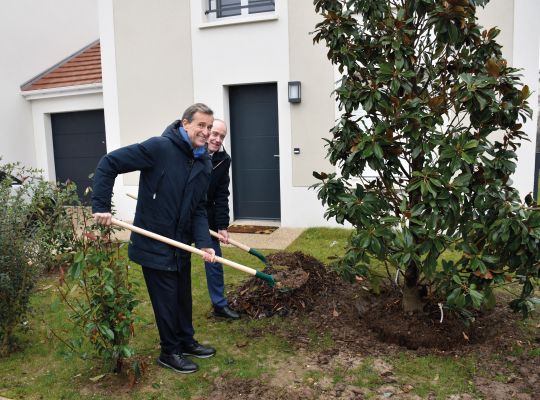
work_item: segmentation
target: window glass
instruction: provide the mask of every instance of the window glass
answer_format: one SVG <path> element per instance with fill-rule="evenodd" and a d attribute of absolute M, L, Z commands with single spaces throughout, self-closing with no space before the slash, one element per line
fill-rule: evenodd
<path fill-rule="evenodd" d="M 241 13 L 241 0 L 217 0 L 217 17 L 219 18 L 240 15 Z"/>
<path fill-rule="evenodd" d="M 263 12 L 274 11 L 275 9 L 275 1 L 273 0 L 249 0 L 248 2 L 249 6 L 248 8 L 250 14 Z"/>

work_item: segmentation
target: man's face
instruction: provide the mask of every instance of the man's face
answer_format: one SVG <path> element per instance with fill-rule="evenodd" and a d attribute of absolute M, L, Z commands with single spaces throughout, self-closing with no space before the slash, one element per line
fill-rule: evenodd
<path fill-rule="evenodd" d="M 208 152 L 213 153 L 219 151 L 227 134 L 225 124 L 221 121 L 215 121 L 213 125 L 207 142 L 208 144 Z"/>
<path fill-rule="evenodd" d="M 203 147 L 209 137 L 213 122 L 214 119 L 212 115 L 199 112 L 197 112 L 193 115 L 193 119 L 189 123 L 187 119 L 182 119 L 182 124 L 188 135 L 194 148 Z"/>

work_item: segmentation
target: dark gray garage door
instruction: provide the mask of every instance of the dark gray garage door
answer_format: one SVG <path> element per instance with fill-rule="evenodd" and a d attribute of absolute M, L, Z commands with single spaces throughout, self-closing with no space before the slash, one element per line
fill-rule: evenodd
<path fill-rule="evenodd" d="M 229 90 L 231 146 L 233 159 L 232 166 L 234 206 L 234 213 L 235 219 L 265 219 L 280 220 L 280 186 L 277 87 L 276 83 L 266 84 L 231 86 Z"/>
<path fill-rule="evenodd" d="M 55 168 L 57 181 L 64 182 L 69 179 L 77 184 L 79 197 L 87 203 L 88 199 L 82 196 L 87 187 L 92 185 L 89 175 L 93 173 L 99 160 L 106 152 L 104 115 L 103 110 L 86 111 L 51 114 Z"/>

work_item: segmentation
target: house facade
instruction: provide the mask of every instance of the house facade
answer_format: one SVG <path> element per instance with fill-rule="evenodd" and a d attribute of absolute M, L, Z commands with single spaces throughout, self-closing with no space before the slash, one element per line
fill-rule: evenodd
<path fill-rule="evenodd" d="M 327 60 L 323 46 L 313 46 L 310 34 L 318 20 L 310 2 L 300 1 L 190 1 L 176 1 L 166 0 L 154 5 L 150 12 L 145 1 L 100 1 L 105 114 L 107 123 L 107 143 L 116 147 L 160 134 L 167 124 L 178 118 L 187 105 L 196 102 L 207 103 L 214 111 L 216 116 L 228 122 L 230 132 L 224 145 L 233 157 L 231 196 L 231 208 L 234 219 L 279 220 L 283 226 L 303 226 L 324 225 L 323 210 L 314 191 L 307 188 L 314 182 L 312 170 L 329 170 L 322 137 L 326 137 L 335 120 L 335 106 L 330 94 L 333 88 L 334 70 Z M 120 193 L 136 191 L 137 174 L 130 174 L 120 179 L 115 190 L 117 208 L 131 213 L 135 204 Z M 301 103 L 288 102 L 288 81 L 301 81 Z"/>
<path fill-rule="evenodd" d="M 60 97 L 45 92 L 46 98 L 32 98 L 31 91 L 25 92 L 26 99 L 33 104 L 36 164 L 47 171 L 51 179 L 56 178 L 54 148 L 50 143 L 55 134 L 47 124 L 53 102 L 69 102 L 69 97 L 85 103 L 77 111 L 91 110 L 102 102 L 107 151 L 158 135 L 192 103 L 203 102 L 213 109 L 216 117 L 227 121 L 230 133 L 224 145 L 233 158 L 231 189 L 231 217 L 236 220 L 278 220 L 282 226 L 297 227 L 334 225 L 324 219 L 324 209 L 311 186 L 315 181 L 311 171 L 331 171 L 332 167 L 325 158 L 324 140 L 339 114 L 331 93 L 338 74 L 326 58 L 326 49 L 321 44 L 313 45 L 311 33 L 319 19 L 310 0 L 161 0 L 150 4 L 143 0 L 99 0 L 99 19 L 102 73 L 102 88 L 86 86 L 81 93 Z M 533 19 L 540 11 L 538 0 L 492 0 L 486 9 L 480 11 L 480 23 L 486 27 L 497 26 L 503 31 L 499 39 L 510 64 L 523 69 L 523 79 L 534 92 L 538 90 L 539 28 Z M 513 182 L 523 195 L 533 190 L 537 104 L 531 100 L 535 115 L 524 127 L 531 140 L 518 149 L 519 163 Z M 137 192 L 138 173 L 117 177 L 114 200 L 118 216 L 128 220 L 132 218 L 136 203 L 125 195 Z M 289 89 L 299 90 L 300 98 L 290 98 Z"/>

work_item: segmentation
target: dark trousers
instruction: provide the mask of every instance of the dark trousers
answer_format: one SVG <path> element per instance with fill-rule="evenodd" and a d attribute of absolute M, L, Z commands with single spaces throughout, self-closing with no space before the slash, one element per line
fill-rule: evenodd
<path fill-rule="evenodd" d="M 143 274 L 151 301 L 159 333 L 162 352 L 169 354 L 181 352 L 183 344 L 194 342 L 194 330 L 192 320 L 191 265 L 188 258 L 188 262 L 182 262 L 178 271 L 164 271 L 143 267 Z"/>
<path fill-rule="evenodd" d="M 211 263 L 205 262 L 205 268 L 208 290 L 212 304 L 218 307 L 223 307 L 229 305 L 224 295 L 224 277 L 223 268 L 221 263 Z M 222 255 L 220 243 L 218 239 L 212 237 L 212 246 L 217 256 L 221 257 Z"/>

